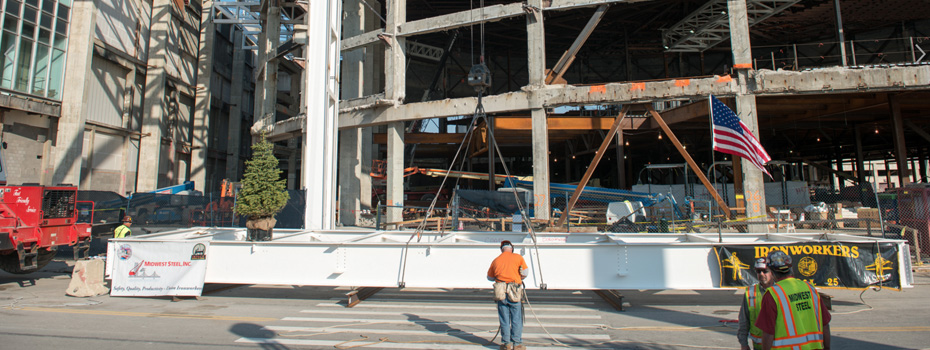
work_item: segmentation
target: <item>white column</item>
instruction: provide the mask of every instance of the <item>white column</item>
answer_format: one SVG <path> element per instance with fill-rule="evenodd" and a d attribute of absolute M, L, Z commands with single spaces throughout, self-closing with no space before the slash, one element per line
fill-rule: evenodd
<path fill-rule="evenodd" d="M 314 230 L 328 230 L 334 228 L 336 157 L 337 133 L 339 66 L 339 49 L 341 18 L 341 1 L 310 1 L 306 19 L 308 42 L 305 49 L 306 65 L 306 81 L 305 97 L 307 114 L 302 162 L 302 175 L 307 186 L 307 197 L 304 228 Z"/>

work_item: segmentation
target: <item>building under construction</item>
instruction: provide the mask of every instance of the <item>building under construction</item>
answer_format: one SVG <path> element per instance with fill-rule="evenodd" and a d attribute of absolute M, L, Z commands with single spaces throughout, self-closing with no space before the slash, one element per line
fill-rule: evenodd
<path fill-rule="evenodd" d="M 862 187 L 883 189 L 927 181 L 930 80 L 930 3 L 896 0 L 626 0 L 426 1 L 420 0 L 270 1 L 247 2 L 159 0 L 141 1 L 3 0 L 0 114 L 8 182 L 73 183 L 85 189 L 125 192 L 148 191 L 193 179 L 200 191 L 216 191 L 222 179 L 239 180 L 251 141 L 263 133 L 273 141 L 292 190 L 317 186 L 310 157 L 332 157 L 336 192 L 323 190 L 323 196 L 338 197 L 340 224 L 357 226 L 376 201 L 389 205 L 384 222 L 402 222 L 405 187 L 404 169 L 415 166 L 532 177 L 534 218 L 552 220 L 551 183 L 584 183 L 604 188 L 627 189 L 643 181 L 643 169 L 660 164 L 690 163 L 691 174 L 704 173 L 720 160 L 736 170 L 709 176 L 734 185 L 732 208 L 750 218 L 766 215 L 766 177 L 750 163 L 713 151 L 708 96 L 715 95 L 735 111 L 772 158 L 794 168 L 775 176 L 807 182 L 810 194 L 853 192 L 848 200 L 862 202 Z M 338 151 L 321 152 L 313 125 L 338 130 Z M 494 181 L 460 182 L 461 188 L 494 189 Z M 384 161 L 384 180 L 372 179 L 372 163 Z M 335 87 L 330 90 L 313 88 L 323 80 Z M 331 114 L 334 124 L 314 124 Z M 372 196 L 373 188 L 383 186 L 383 196 Z M 321 39 L 333 52 L 319 52 Z"/>

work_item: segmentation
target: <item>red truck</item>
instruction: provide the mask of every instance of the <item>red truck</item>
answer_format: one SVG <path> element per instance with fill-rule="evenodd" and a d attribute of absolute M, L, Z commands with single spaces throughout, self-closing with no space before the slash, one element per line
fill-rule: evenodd
<path fill-rule="evenodd" d="M 77 187 L 65 185 L 50 187 L 38 185 L 22 185 L 20 186 L 0 186 L 0 269 L 15 274 L 24 274 L 36 271 L 47 265 L 55 255 L 59 246 L 67 245 L 74 246 L 75 258 L 86 257 L 90 246 L 93 217 L 93 202 L 77 201 Z"/>

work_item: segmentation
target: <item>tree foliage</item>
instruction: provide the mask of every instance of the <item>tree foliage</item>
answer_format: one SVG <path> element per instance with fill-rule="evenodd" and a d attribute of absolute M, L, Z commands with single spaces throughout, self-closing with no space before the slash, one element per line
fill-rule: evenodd
<path fill-rule="evenodd" d="M 286 188 L 286 180 L 281 178 L 281 170 L 278 166 L 278 160 L 273 153 L 273 144 L 267 141 L 263 133 L 260 142 L 252 144 L 252 158 L 246 162 L 246 167 L 242 184 L 235 206 L 236 214 L 248 216 L 251 220 L 272 217 L 280 211 L 286 204 L 289 198 Z"/>

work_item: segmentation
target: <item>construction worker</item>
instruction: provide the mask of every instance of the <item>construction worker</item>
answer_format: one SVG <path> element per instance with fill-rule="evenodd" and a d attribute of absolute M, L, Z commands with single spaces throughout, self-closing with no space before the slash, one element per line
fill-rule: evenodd
<path fill-rule="evenodd" d="M 768 255 L 768 268 L 773 273 L 775 284 L 767 290 L 763 297 L 760 311 L 755 326 L 762 330 L 762 350 L 779 349 L 807 350 L 816 349 L 830 349 L 830 334 L 829 323 L 832 317 L 812 284 L 799 280 L 791 276 L 792 258 L 781 250 L 776 250 Z"/>
<path fill-rule="evenodd" d="M 510 241 L 504 240 L 500 246 L 501 254 L 494 259 L 487 273 L 487 279 L 494 282 L 494 299 L 497 303 L 501 337 L 501 350 L 522 350 L 527 348 L 522 344 L 523 316 L 523 307 L 522 303 L 523 287 L 522 279 L 528 276 L 528 267 L 522 256 L 513 253 L 514 247 Z"/>
<path fill-rule="evenodd" d="M 114 238 L 123 238 L 131 236 L 131 230 L 130 228 L 132 224 L 132 220 L 130 216 L 124 216 L 122 221 L 122 225 L 118 226 L 114 231 Z"/>
<path fill-rule="evenodd" d="M 756 260 L 754 265 L 758 278 L 759 282 L 751 286 L 745 293 L 739 314 L 739 328 L 737 333 L 737 337 L 741 347 L 741 350 L 762 349 L 762 330 L 755 326 L 761 306 L 761 301 L 764 294 L 768 288 L 772 286 L 774 282 L 774 278 L 767 265 L 768 260 L 764 257 Z M 749 346 L 750 339 L 752 343 L 752 347 Z"/>

